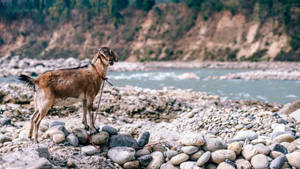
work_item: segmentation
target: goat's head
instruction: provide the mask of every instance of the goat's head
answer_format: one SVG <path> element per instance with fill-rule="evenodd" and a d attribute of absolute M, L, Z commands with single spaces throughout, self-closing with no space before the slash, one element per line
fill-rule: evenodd
<path fill-rule="evenodd" d="M 96 55 L 93 59 L 92 63 L 94 63 L 98 61 L 96 60 L 100 60 L 100 62 L 104 62 L 104 64 L 109 65 L 113 65 L 115 61 L 116 62 L 118 61 L 118 57 L 116 53 L 109 48 L 107 47 L 101 47 L 98 51 Z"/>

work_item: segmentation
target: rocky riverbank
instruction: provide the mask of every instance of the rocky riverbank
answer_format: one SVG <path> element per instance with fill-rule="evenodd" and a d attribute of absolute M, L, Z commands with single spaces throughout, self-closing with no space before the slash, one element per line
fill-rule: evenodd
<path fill-rule="evenodd" d="M 273 104 L 255 101 L 237 101 L 227 100 L 215 95 L 209 95 L 205 93 L 169 88 L 158 90 L 143 89 L 134 87 L 114 88 L 105 88 L 96 124 L 100 132 L 89 137 L 88 131 L 84 131 L 81 121 L 82 110 L 80 103 L 67 107 L 53 107 L 41 124 L 40 133 L 40 143 L 35 143 L 27 139 L 30 115 L 34 112 L 32 103 L 33 91 L 21 84 L 0 84 L 0 163 L 2 168 L 26 166 L 34 168 L 73 168 L 180 168 L 184 169 L 197 168 L 227 168 L 299 168 L 300 140 L 299 122 L 288 115 L 278 113 L 282 106 L 278 104 Z M 94 105 L 97 105 L 97 97 Z"/>
<path fill-rule="evenodd" d="M 179 62 L 172 61 L 168 62 L 143 62 L 145 63 L 137 62 L 125 62 L 117 63 L 112 67 L 110 67 L 110 71 L 145 71 L 159 69 L 168 69 L 175 68 L 180 69 L 184 68 L 193 69 L 209 68 L 216 69 L 214 68 L 223 69 L 249 69 L 250 71 L 232 74 L 230 74 L 223 76 L 212 76 L 208 78 L 213 79 L 234 79 L 257 80 L 261 79 L 278 80 L 300 80 L 300 62 L 202 62 L 198 61 L 190 62 Z M 21 74 L 21 73 L 35 76 L 49 70 L 53 70 L 63 68 L 71 68 L 83 66 L 89 64 L 89 59 L 81 60 L 73 58 L 63 59 L 57 59 L 43 60 L 31 59 L 25 58 L 21 59 L 17 56 L 9 58 L 0 58 L 0 77 L 11 76 L 16 76 Z"/>

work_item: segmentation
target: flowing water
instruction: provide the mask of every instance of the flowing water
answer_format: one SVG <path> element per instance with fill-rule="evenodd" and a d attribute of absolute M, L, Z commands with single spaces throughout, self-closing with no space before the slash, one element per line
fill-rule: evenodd
<path fill-rule="evenodd" d="M 199 91 L 206 92 L 210 94 L 216 94 L 226 98 L 238 100 L 260 100 L 268 102 L 274 102 L 284 104 L 295 100 L 300 99 L 300 81 L 264 80 L 237 80 L 239 79 L 231 80 L 205 80 L 209 76 L 216 76 L 225 75 L 229 73 L 241 72 L 250 70 L 228 69 L 159 69 L 161 70 L 145 71 L 117 72 L 109 72 L 108 76 L 111 82 L 116 86 L 122 87 L 127 85 L 136 86 L 144 88 L 157 89 L 161 89 L 164 87 L 172 87 L 184 89 L 191 89 L 195 91 Z M 180 79 L 179 76 L 185 73 L 194 73 L 200 77 L 200 79 Z M 15 77 L 7 77 L 5 78 L 0 78 L 0 82 L 19 82 Z"/>

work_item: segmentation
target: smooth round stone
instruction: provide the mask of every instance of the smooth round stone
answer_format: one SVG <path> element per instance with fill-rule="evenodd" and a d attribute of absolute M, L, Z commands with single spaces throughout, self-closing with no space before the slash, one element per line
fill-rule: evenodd
<path fill-rule="evenodd" d="M 207 169 L 217 169 L 217 166 L 214 164 L 211 163 L 207 164 L 208 165 L 204 168 Z"/>
<path fill-rule="evenodd" d="M 138 157 L 145 155 L 149 155 L 150 153 L 150 151 L 148 149 L 144 148 L 145 149 L 141 149 L 136 152 L 135 156 Z"/>
<path fill-rule="evenodd" d="M 125 163 L 134 159 L 135 151 L 133 148 L 129 147 L 114 147 L 110 149 L 109 149 L 108 153 L 108 157 L 113 161 L 116 163 L 121 165 Z"/>
<path fill-rule="evenodd" d="M 76 128 L 72 130 L 72 132 L 78 139 L 81 144 L 86 144 L 88 141 L 88 135 L 86 131 L 87 130 L 85 130 L 81 128 Z"/>
<path fill-rule="evenodd" d="M 68 168 L 72 168 L 76 167 L 76 161 L 73 159 L 69 158 L 67 161 L 67 164 L 66 164 Z"/>
<path fill-rule="evenodd" d="M 45 132 L 49 129 L 49 123 L 46 121 L 42 121 L 40 125 L 40 129 L 39 127 L 40 131 Z"/>
<path fill-rule="evenodd" d="M 107 132 L 101 131 L 100 132 L 95 134 L 91 136 L 91 139 L 92 143 L 96 144 L 97 145 L 105 144 L 107 143 L 109 138 L 109 134 Z"/>
<path fill-rule="evenodd" d="M 211 156 L 211 152 L 208 151 L 206 152 L 198 159 L 196 164 L 198 165 L 196 166 L 202 166 L 206 164 L 209 160 Z"/>
<path fill-rule="evenodd" d="M 79 143 L 79 141 L 77 137 L 72 133 L 67 136 L 67 141 L 73 146 L 77 147 Z"/>
<path fill-rule="evenodd" d="M 177 165 L 181 164 L 183 162 L 188 160 L 189 158 L 190 157 L 186 154 L 184 153 L 180 153 L 182 154 L 179 154 L 171 158 L 170 162 L 174 165 L 176 166 Z"/>
<path fill-rule="evenodd" d="M 271 149 L 272 151 L 276 151 L 280 152 L 284 154 L 287 154 L 288 152 L 288 151 L 283 145 L 279 144 L 273 144 L 272 146 L 271 144 Z"/>
<path fill-rule="evenodd" d="M 126 135 L 122 135 L 118 134 L 119 135 L 114 135 L 110 137 L 109 146 L 110 147 L 127 147 L 138 148 L 138 144 L 136 140 L 135 139 L 131 137 Z"/>
<path fill-rule="evenodd" d="M 247 144 L 242 151 L 242 155 L 246 160 L 250 160 L 252 157 L 258 153 L 257 151 L 252 144 Z"/>
<path fill-rule="evenodd" d="M 141 166 L 146 167 L 152 160 L 153 159 L 151 155 L 144 155 L 138 158 L 138 159 L 140 163 Z"/>
<path fill-rule="evenodd" d="M 205 143 L 203 147 L 204 150 L 213 152 L 214 151 L 221 149 L 225 149 L 226 147 L 221 141 L 220 139 L 216 138 L 212 138 L 206 137 L 205 139 Z"/>
<path fill-rule="evenodd" d="M 179 154 L 179 152 L 174 150 L 169 150 L 165 152 L 165 155 L 168 160 L 175 156 L 175 155 Z"/>
<path fill-rule="evenodd" d="M 196 133 L 186 133 L 184 134 L 180 137 L 179 141 L 182 145 L 191 146 L 200 146 L 204 144 L 205 142 L 205 141 L 202 134 Z"/>
<path fill-rule="evenodd" d="M 282 155 L 284 155 L 284 154 L 278 151 L 271 151 L 270 153 L 270 157 L 274 159 Z"/>
<path fill-rule="evenodd" d="M 59 134 L 63 133 L 64 135 L 64 129 L 60 129 L 60 128 L 64 128 L 64 126 L 55 126 L 46 131 L 44 135 L 47 137 L 54 138 L 52 137 L 56 134 Z"/>
<path fill-rule="evenodd" d="M 198 151 L 200 149 L 198 147 L 194 146 L 185 146 L 180 149 L 186 154 L 190 155 Z"/>
<path fill-rule="evenodd" d="M 54 121 L 50 123 L 49 128 L 53 128 L 52 127 L 60 125 L 65 126 L 65 122 L 58 121 Z"/>
<path fill-rule="evenodd" d="M 227 159 L 233 161 L 236 159 L 236 155 L 234 151 L 230 150 L 218 150 L 216 151 L 211 154 L 211 158 L 213 162 L 219 164 Z"/>
<path fill-rule="evenodd" d="M 294 141 L 295 139 L 295 137 L 293 135 L 289 134 L 283 134 L 281 135 L 280 135 L 274 138 L 273 141 L 274 142 L 276 143 L 289 142 L 289 143 Z"/>
<path fill-rule="evenodd" d="M 234 151 L 238 156 L 241 152 L 242 150 L 242 143 L 240 142 L 234 142 L 230 144 L 229 144 L 227 149 L 230 150 Z"/>
<path fill-rule="evenodd" d="M 150 138 L 150 134 L 147 130 L 146 132 L 144 132 L 141 134 L 140 135 L 137 142 L 139 147 L 143 147 L 147 144 L 148 144 Z"/>
<path fill-rule="evenodd" d="M 139 167 L 139 161 L 135 160 L 136 161 L 130 161 L 125 163 L 123 166 L 125 169 L 138 169 Z"/>
<path fill-rule="evenodd" d="M 57 133 L 53 135 L 52 139 L 54 143 L 59 144 L 65 141 L 65 136 L 63 132 L 59 133 Z"/>
<path fill-rule="evenodd" d="M 160 169 L 179 169 L 173 165 L 172 164 L 168 162 L 169 163 L 165 163 L 161 165 Z"/>
<path fill-rule="evenodd" d="M 180 164 L 180 169 L 199 169 L 201 168 L 197 166 L 196 163 L 197 162 L 191 161 L 187 161 Z"/>
<path fill-rule="evenodd" d="M 239 130 L 243 128 L 245 126 L 243 124 L 239 124 L 234 127 L 238 130 Z"/>
<path fill-rule="evenodd" d="M 204 151 L 202 150 L 199 151 L 191 155 L 190 158 L 191 160 L 196 161 L 204 154 Z"/>
<path fill-rule="evenodd" d="M 9 137 L 5 135 L 1 134 L 0 135 L 0 143 L 3 143 L 12 141 L 13 140 Z"/>
<path fill-rule="evenodd" d="M 233 138 L 233 140 L 239 141 L 243 141 L 247 139 L 251 140 L 250 141 L 258 138 L 258 136 L 254 131 L 250 130 L 246 130 L 244 131 L 239 131 Z"/>
<path fill-rule="evenodd" d="M 281 145 L 282 145 L 287 149 L 289 153 L 291 153 L 297 150 L 297 149 L 296 145 L 295 145 L 291 143 L 286 142 L 282 142 Z"/>
<path fill-rule="evenodd" d="M 102 129 L 102 131 L 109 133 L 110 135 L 114 135 L 118 134 L 118 130 L 113 127 L 109 126 L 103 126 Z"/>
<path fill-rule="evenodd" d="M 271 161 L 270 165 L 270 169 L 281 169 L 281 168 L 284 164 L 286 162 L 286 158 L 285 155 L 281 154 L 283 155 L 281 155 L 273 160 Z"/>
<path fill-rule="evenodd" d="M 153 151 L 159 151 L 163 153 L 163 152 L 167 151 L 167 148 L 164 146 L 160 144 L 157 144 L 152 147 Z"/>
<path fill-rule="evenodd" d="M 95 147 L 91 145 L 87 145 L 89 146 L 85 146 L 81 148 L 81 150 L 84 154 L 89 155 L 93 155 L 97 153 L 98 151 L 99 150 Z"/>
<path fill-rule="evenodd" d="M 269 147 L 262 144 L 258 144 L 254 146 L 254 147 L 258 153 L 258 154 L 262 154 L 267 155 L 270 153 L 271 149 Z"/>
<path fill-rule="evenodd" d="M 267 156 L 266 156 L 263 154 L 258 154 L 254 156 L 253 156 L 251 160 L 251 163 L 254 168 L 255 169 L 267 169 L 269 164 L 268 161 Z"/>
<path fill-rule="evenodd" d="M 300 152 L 292 152 L 294 153 L 290 153 L 286 155 L 286 157 L 288 161 L 288 163 L 294 167 L 299 168 L 300 168 Z"/>
<path fill-rule="evenodd" d="M 250 162 L 244 159 L 238 159 L 237 161 L 236 159 L 236 163 L 235 161 L 237 168 L 238 169 L 251 169 L 251 167 L 252 167 Z"/>
<path fill-rule="evenodd" d="M 164 162 L 164 157 L 162 152 L 158 151 L 151 153 L 152 159 L 152 161 L 148 164 L 147 169 L 159 169 L 160 167 Z"/>
<path fill-rule="evenodd" d="M 264 139 L 259 138 L 254 140 L 253 140 L 250 142 L 254 145 L 261 143 L 265 145 L 266 145 L 266 140 Z"/>
<path fill-rule="evenodd" d="M 235 167 L 225 162 L 223 162 L 219 164 L 217 168 L 218 169 L 235 169 Z"/>

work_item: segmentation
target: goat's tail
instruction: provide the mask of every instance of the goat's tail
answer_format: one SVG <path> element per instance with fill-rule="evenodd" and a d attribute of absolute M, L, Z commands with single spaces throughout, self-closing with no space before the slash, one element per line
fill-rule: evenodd
<path fill-rule="evenodd" d="M 35 84 L 34 79 L 26 75 L 22 74 L 18 77 L 19 80 L 24 82 L 25 84 L 31 88 L 33 88 L 35 91 Z"/>

